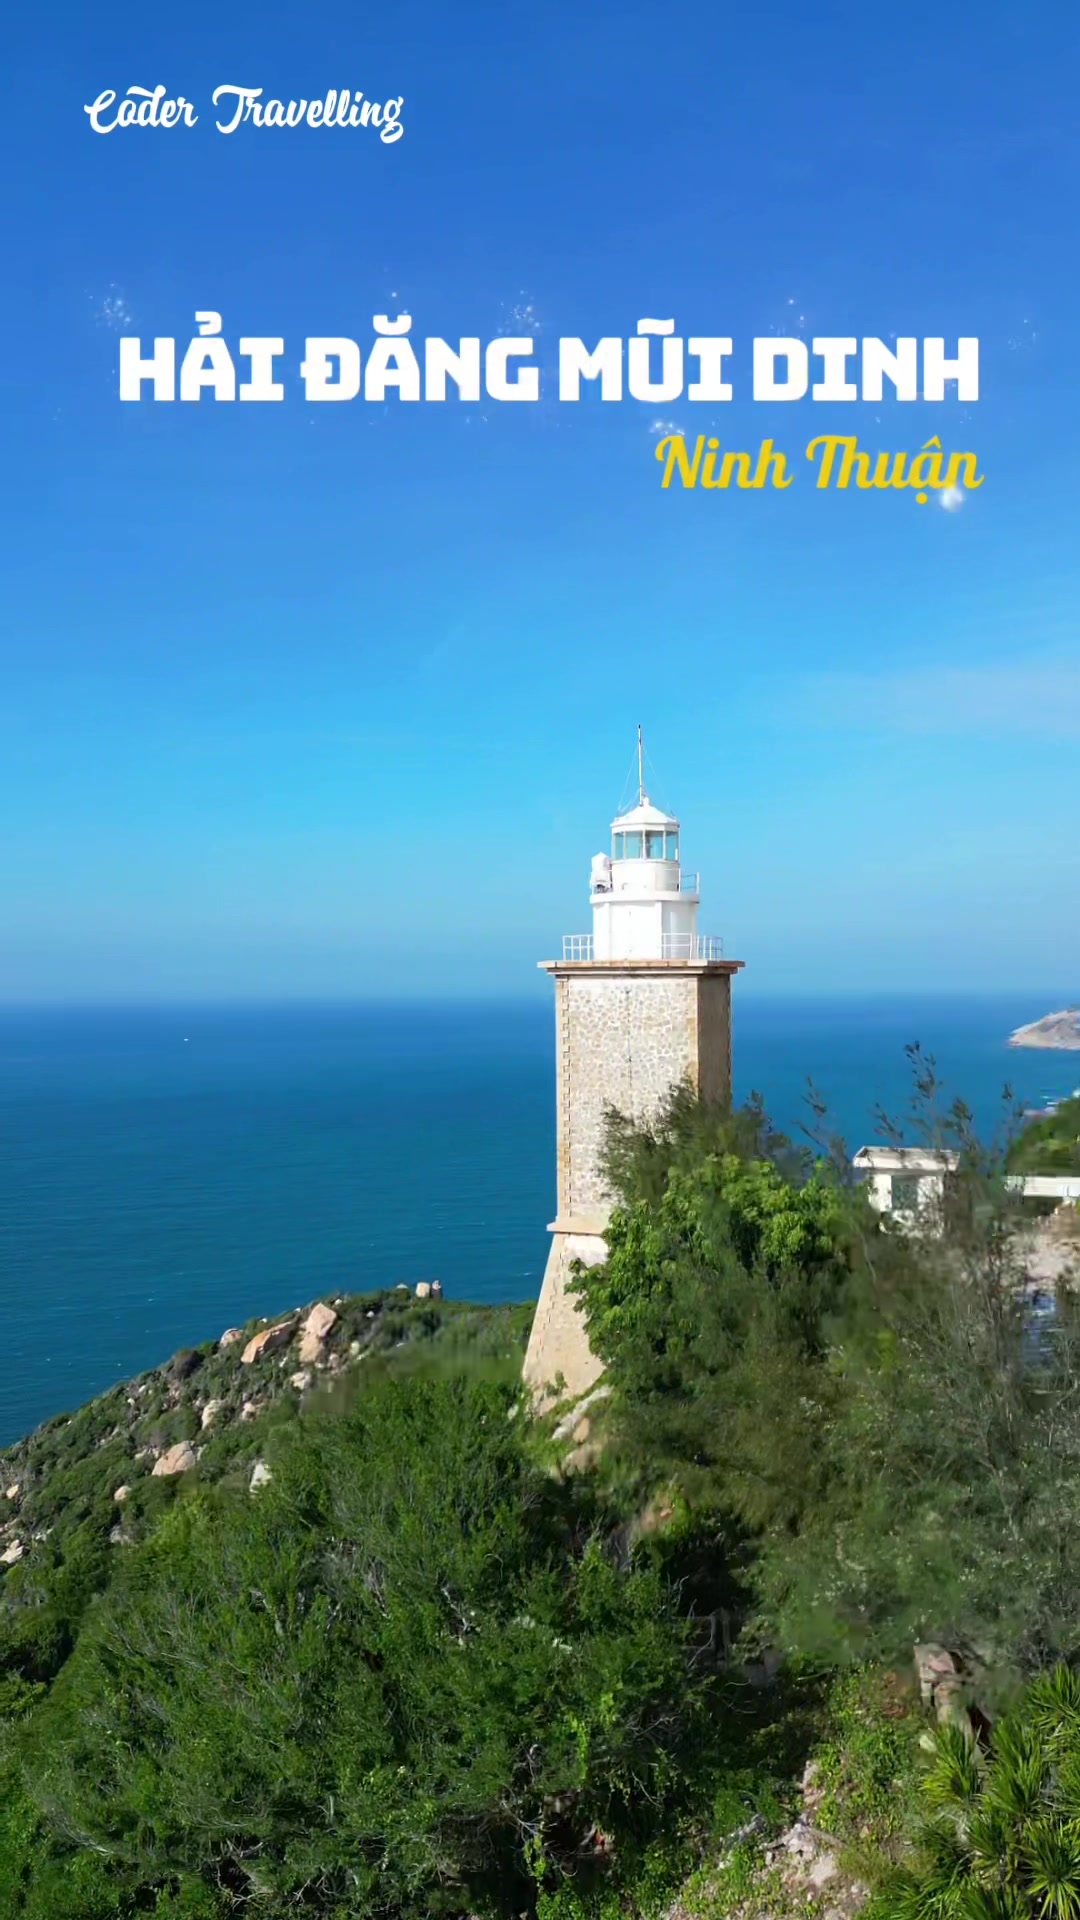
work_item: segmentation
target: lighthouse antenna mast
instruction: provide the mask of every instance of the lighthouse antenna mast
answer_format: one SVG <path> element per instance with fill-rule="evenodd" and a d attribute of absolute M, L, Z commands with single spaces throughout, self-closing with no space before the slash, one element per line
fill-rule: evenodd
<path fill-rule="evenodd" d="M 638 756 L 638 763 L 639 805 L 643 805 L 646 800 L 644 781 L 644 753 L 642 728 L 639 723 L 637 730 Z"/>

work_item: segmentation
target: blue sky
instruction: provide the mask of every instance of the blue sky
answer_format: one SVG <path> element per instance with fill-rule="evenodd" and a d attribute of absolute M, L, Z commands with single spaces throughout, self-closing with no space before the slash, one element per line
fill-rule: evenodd
<path fill-rule="evenodd" d="M 761 990 L 1076 988 L 1080 731 L 1077 202 L 1079 16 L 1056 0 L 877 10 L 833 5 L 484 5 L 135 7 L 26 9 L 7 31 L 0 392 L 9 452 L 0 481 L 0 999 L 57 1001 L 543 991 L 533 963 L 588 923 L 588 859 L 605 841 L 642 720 L 662 801 L 682 816 L 686 856 L 704 872 L 703 930 L 719 932 Z M 420 337 L 534 329 L 542 368 L 562 335 L 632 334 L 640 315 L 675 315 L 679 334 L 731 334 L 741 394 L 756 334 L 978 335 L 983 396 L 976 406 L 720 408 L 723 444 L 754 446 L 768 432 L 797 459 L 826 414 L 876 447 L 915 449 L 932 433 L 977 452 L 987 484 L 955 514 L 897 497 L 816 494 L 804 475 L 786 495 L 661 493 L 649 405 L 311 406 L 296 373 L 307 333 L 370 338 L 371 315 L 406 308 Z M 202 308 L 222 312 L 226 336 L 282 334 L 289 398 L 278 407 L 121 405 L 116 392 L 120 332 L 189 338 Z M 210 95 L 223 82 L 297 98 L 344 86 L 404 97 L 405 138 L 389 146 L 360 131 L 214 131 Z M 94 136 L 81 107 L 104 89 L 161 83 L 197 103 L 197 129 Z"/>

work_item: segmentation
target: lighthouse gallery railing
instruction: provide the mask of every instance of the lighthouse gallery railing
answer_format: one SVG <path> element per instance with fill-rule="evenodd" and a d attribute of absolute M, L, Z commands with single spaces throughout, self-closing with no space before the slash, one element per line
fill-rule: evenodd
<path fill-rule="evenodd" d="M 723 941 L 720 937 L 694 934 L 667 933 L 661 936 L 661 959 L 676 961 L 714 962 L 723 959 Z M 594 936 L 590 934 L 563 935 L 563 962 L 568 963 L 592 962 L 596 958 Z"/>

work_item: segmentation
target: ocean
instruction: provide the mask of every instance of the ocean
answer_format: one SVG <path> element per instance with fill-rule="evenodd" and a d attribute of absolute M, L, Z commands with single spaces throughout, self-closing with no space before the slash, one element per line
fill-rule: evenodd
<path fill-rule="evenodd" d="M 0 1446 L 123 1379 L 257 1314 L 277 1313 L 333 1290 L 362 1290 L 438 1277 L 447 1297 L 491 1302 L 533 1299 L 539 1291 L 554 1205 L 554 1031 L 549 1001 L 333 1008 L 0 1012 Z M 904 1045 L 916 1041 L 935 1056 L 949 1094 L 963 1096 L 987 1131 L 998 1122 L 1003 1084 L 1031 1104 L 1069 1092 L 1080 1082 L 1080 1055 L 1008 1051 L 1008 1032 L 1049 1009 L 1032 998 L 779 1001 L 736 990 L 734 1042 L 737 1099 L 759 1090 L 775 1123 L 793 1134 L 810 1119 L 805 1086 L 811 1077 L 852 1151 L 875 1138 L 874 1105 L 901 1112 L 910 1092 Z"/>

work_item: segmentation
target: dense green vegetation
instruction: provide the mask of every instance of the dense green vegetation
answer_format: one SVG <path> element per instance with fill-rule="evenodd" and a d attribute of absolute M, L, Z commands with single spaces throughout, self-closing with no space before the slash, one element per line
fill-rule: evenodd
<path fill-rule="evenodd" d="M 1053 1114 L 1033 1122 L 1020 1134 L 1012 1145 L 1008 1157 L 1009 1171 L 1017 1173 L 1056 1175 L 1080 1174 L 1080 1094 L 1062 1102 Z"/>
<path fill-rule="evenodd" d="M 325 1912 L 427 1914 L 493 1899 L 521 1904 L 542 1852 L 574 1851 L 591 1825 L 632 1837 L 642 1801 L 662 1809 L 680 1746 L 692 1733 L 697 1699 L 670 1593 L 646 1567 L 620 1575 L 603 1553 L 585 1501 L 572 1503 L 522 1446 L 505 1386 L 418 1377 L 376 1381 L 346 1413 L 317 1415 L 278 1438 L 271 1484 L 239 1505 L 198 1495 L 186 1501 L 131 1560 L 82 1634 L 24 1746 L 29 1791 L 59 1826 L 140 1882 L 164 1883 L 178 1862 L 198 1881 L 226 1893 Z"/>
<path fill-rule="evenodd" d="M 613 1390 L 611 1448 L 643 1487 L 657 1471 L 671 1476 L 715 1540 L 729 1540 L 732 1523 L 751 1544 L 756 1627 L 793 1655 L 903 1661 L 918 1638 L 975 1648 L 992 1643 L 995 1684 L 1001 1687 L 1070 1651 L 1076 1623 L 1075 1573 L 1080 1564 L 1080 1414 L 1074 1315 L 1063 1298 L 1053 1338 L 1034 1365 L 1009 1197 L 997 1166 L 976 1148 L 962 1108 L 948 1122 L 972 1199 L 939 1237 L 912 1241 L 886 1231 L 858 1190 L 845 1189 L 823 1161 L 796 1187 L 771 1162 L 732 1151 L 731 1123 L 715 1116 L 713 1136 L 687 1165 L 682 1143 L 702 1118 L 677 1106 L 655 1143 L 672 1168 L 658 1198 L 633 1174 L 609 1236 L 610 1260 L 580 1278 L 594 1340 Z"/>
<path fill-rule="evenodd" d="M 966 1205 L 950 1208 L 939 1233 L 904 1237 L 874 1215 L 837 1154 L 798 1151 L 772 1131 L 757 1103 L 731 1116 L 678 1094 L 651 1132 L 611 1122 L 609 1175 L 619 1197 L 606 1263 L 577 1279 L 607 1390 L 590 1408 L 594 1459 L 570 1471 L 561 1410 L 535 1421 L 517 1386 L 529 1310 L 480 1311 L 390 1294 L 339 1301 L 329 1352 L 306 1374 L 289 1347 L 245 1366 L 238 1344 L 204 1347 L 40 1430 L 2 1460 L 0 1536 L 14 1551 L 0 1577 L 0 1919 L 313 1920 L 613 1920 L 617 1914 L 781 1920 L 819 1898 L 780 1836 L 796 1816 L 828 1836 L 830 1898 L 904 1920 L 1060 1920 L 1080 1911 L 1080 1474 L 1078 1317 L 1063 1286 L 1052 1335 L 1036 1340 L 1026 1310 L 1005 1167 L 1013 1148 L 980 1149 L 962 1106 L 941 1115 L 933 1066 L 915 1056 L 917 1122 L 959 1152 Z M 926 1704 L 915 1681 L 914 1646 L 930 1642 L 948 1680 Z M 153 1462 L 182 1440 L 197 1450 L 187 1472 L 155 1477 Z"/>

